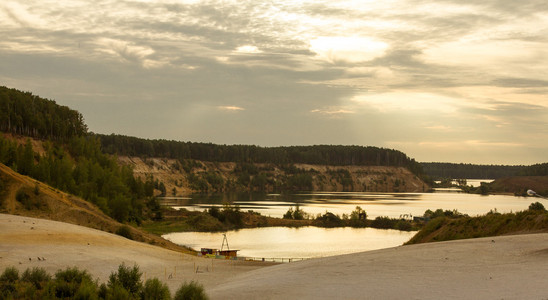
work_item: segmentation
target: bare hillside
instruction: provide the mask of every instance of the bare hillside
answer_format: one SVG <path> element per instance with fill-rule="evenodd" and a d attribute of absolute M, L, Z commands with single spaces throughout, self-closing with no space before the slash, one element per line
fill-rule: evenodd
<path fill-rule="evenodd" d="M 143 159 L 138 157 L 120 156 L 118 162 L 132 166 L 135 174 L 143 179 L 151 175 L 165 185 L 168 196 L 181 195 L 202 191 L 264 191 L 271 192 L 277 189 L 292 190 L 291 186 L 295 182 L 302 185 L 292 189 L 297 190 L 336 192 L 426 192 L 430 187 L 407 169 L 402 167 L 370 166 L 334 166 L 295 164 L 289 170 L 273 164 L 252 164 L 256 174 L 243 173 L 239 165 L 231 162 L 220 163 L 200 161 L 193 161 L 191 167 L 183 166 L 180 161 L 174 159 L 158 158 Z M 242 180 L 242 173 L 248 175 L 248 181 Z M 259 184 L 255 184 L 259 179 L 263 181 Z"/>

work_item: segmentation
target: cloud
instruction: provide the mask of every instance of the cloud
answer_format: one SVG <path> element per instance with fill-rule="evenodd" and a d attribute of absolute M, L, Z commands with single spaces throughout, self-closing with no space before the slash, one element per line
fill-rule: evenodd
<path fill-rule="evenodd" d="M 384 54 L 386 50 L 389 46 L 385 43 L 368 37 L 356 37 L 337 36 L 333 37 L 318 37 L 310 41 L 310 50 L 316 53 L 319 59 L 325 60 L 331 63 L 336 63 L 340 61 L 351 63 L 369 61 Z"/>
<path fill-rule="evenodd" d="M 314 109 L 309 112 L 312 112 L 310 113 L 323 115 L 331 117 L 339 117 L 342 115 L 351 114 L 355 114 L 356 112 L 348 108 L 340 107 L 327 107 L 329 108 L 319 109 Z"/>
<path fill-rule="evenodd" d="M 217 107 L 219 110 L 235 112 L 237 111 L 241 111 L 245 110 L 244 108 L 236 106 L 219 106 Z"/>
<path fill-rule="evenodd" d="M 262 53 L 263 52 L 256 47 L 256 46 L 249 45 L 246 45 L 236 48 L 235 52 L 237 53 L 250 54 Z"/>

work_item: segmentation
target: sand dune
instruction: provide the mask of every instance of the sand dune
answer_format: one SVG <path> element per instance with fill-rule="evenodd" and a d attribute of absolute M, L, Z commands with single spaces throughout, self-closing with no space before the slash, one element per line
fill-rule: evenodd
<path fill-rule="evenodd" d="M 203 284 L 212 299 L 445 299 L 548 299 L 548 234 L 531 234 L 414 245 L 271 266 L 260 263 L 203 259 L 150 245 L 134 242 L 121 237 L 93 229 L 59 222 L 9 215 L 0 214 L 0 271 L 9 266 L 15 266 L 21 270 L 36 266 L 43 267 L 51 273 L 66 267 L 77 266 L 88 271 L 102 282 L 122 263 L 139 265 L 146 278 L 156 277 L 167 283 L 173 292 L 185 281 L 195 280 Z"/>
<path fill-rule="evenodd" d="M 207 291 L 213 299 L 252 299 L 260 295 L 267 299 L 449 299 L 548 299 L 548 234 L 523 235 L 412 245 L 348 255 L 311 260 L 261 269 L 240 275 Z"/>
<path fill-rule="evenodd" d="M 89 271 L 94 278 L 98 278 L 100 282 L 106 282 L 111 272 L 116 271 L 119 265 L 123 263 L 130 266 L 137 264 L 143 273 L 142 279 L 156 277 L 168 284 L 173 293 L 183 282 L 194 280 L 203 284 L 206 289 L 211 288 L 237 274 L 264 267 L 270 265 L 260 263 L 217 260 L 207 259 L 180 253 L 155 246 L 137 242 L 115 235 L 89 228 L 55 221 L 10 215 L 0 213 L 0 273 L 8 266 L 14 266 L 22 271 L 29 267 L 44 267 L 50 274 L 54 274 L 57 270 L 75 266 Z"/>

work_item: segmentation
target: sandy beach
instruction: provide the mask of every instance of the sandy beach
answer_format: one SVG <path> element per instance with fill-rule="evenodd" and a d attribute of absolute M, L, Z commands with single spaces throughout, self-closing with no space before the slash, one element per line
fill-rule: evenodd
<path fill-rule="evenodd" d="M 87 270 L 101 282 L 107 281 L 110 273 L 116 270 L 119 264 L 138 265 L 146 278 L 156 277 L 166 282 L 173 292 L 185 281 L 195 280 L 203 284 L 211 299 L 448 299 L 548 299 L 548 234 L 529 234 L 404 246 L 380 250 L 270 266 L 261 263 L 214 260 L 196 257 L 133 241 L 97 230 L 59 222 L 10 215 L 0 214 L 0 270 L 12 265 L 22 270 L 31 267 L 43 267 L 52 274 L 59 269 L 74 266 Z"/>

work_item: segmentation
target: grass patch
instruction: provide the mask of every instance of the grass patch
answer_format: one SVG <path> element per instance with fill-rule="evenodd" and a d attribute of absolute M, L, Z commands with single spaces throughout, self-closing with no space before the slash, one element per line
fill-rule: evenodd
<path fill-rule="evenodd" d="M 140 228 L 152 234 L 161 235 L 173 232 L 178 232 L 193 231 L 193 227 L 181 220 L 164 220 L 162 221 L 147 221 L 142 223 Z"/>
<path fill-rule="evenodd" d="M 431 220 L 409 241 L 405 244 L 413 244 L 437 241 L 442 241 L 495 236 L 515 233 L 548 231 L 548 212 L 538 205 L 530 205 L 530 209 L 515 213 L 508 213 L 502 214 L 495 211 L 492 211 L 482 216 L 474 217 L 462 216 L 457 218 L 453 217 L 443 216 L 437 217 Z"/>

